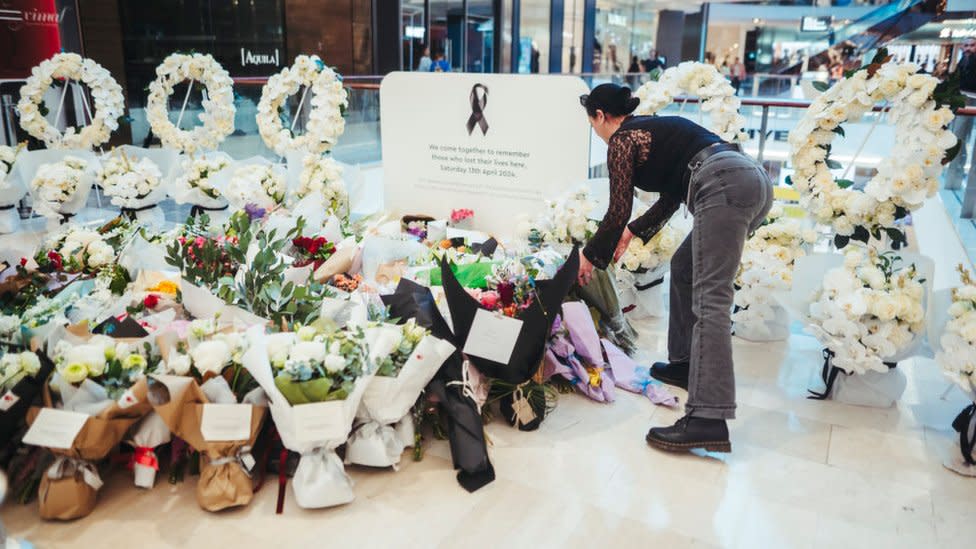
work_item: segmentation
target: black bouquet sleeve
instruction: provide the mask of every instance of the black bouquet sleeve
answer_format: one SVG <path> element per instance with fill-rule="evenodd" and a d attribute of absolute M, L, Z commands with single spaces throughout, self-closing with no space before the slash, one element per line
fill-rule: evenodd
<path fill-rule="evenodd" d="M 438 398 L 447 418 L 447 428 L 454 469 L 458 470 L 457 480 L 467 491 L 472 492 L 495 480 L 495 471 L 488 457 L 481 414 L 475 401 L 463 392 L 463 356 L 457 350 L 442 366 L 427 388 Z M 413 317 L 417 323 L 431 331 L 434 336 L 457 344 L 453 333 L 438 309 L 428 288 L 405 279 L 400 281 L 394 294 L 380 297 L 390 309 L 391 316 L 403 322 Z"/>
<path fill-rule="evenodd" d="M 19 380 L 9 391 L 16 400 L 11 406 L 4 411 L 0 411 L 0 448 L 8 448 L 20 429 L 24 424 L 26 414 L 51 374 L 55 368 L 53 361 L 42 350 L 35 351 L 41 363 L 39 371 L 34 376 L 26 376 Z M 0 398 L 4 398 L 8 391 L 4 391 Z"/>
<path fill-rule="evenodd" d="M 515 385 L 524 383 L 533 376 L 543 360 L 553 322 L 559 313 L 561 304 L 575 283 L 579 268 L 579 254 L 575 247 L 566 262 L 551 280 L 537 282 L 538 298 L 518 317 L 523 323 L 510 359 L 506 364 L 472 356 L 467 358 L 486 376 Z M 451 314 L 457 347 L 462 350 L 469 335 L 476 313 L 482 305 L 466 291 L 456 279 L 446 259 L 442 259 L 441 266 L 443 287 Z"/>

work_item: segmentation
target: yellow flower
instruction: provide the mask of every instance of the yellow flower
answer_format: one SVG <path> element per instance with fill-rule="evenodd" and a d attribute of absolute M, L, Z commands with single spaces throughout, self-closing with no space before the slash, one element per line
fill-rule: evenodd
<path fill-rule="evenodd" d="M 88 377 L 88 370 L 85 364 L 79 362 L 70 363 L 61 370 L 60 375 L 68 382 L 74 384 L 80 383 Z"/>
<path fill-rule="evenodd" d="M 152 287 L 147 289 L 147 292 L 152 292 L 165 293 L 171 295 L 176 295 L 178 291 L 179 287 L 175 282 L 168 280 L 164 279 Z"/>

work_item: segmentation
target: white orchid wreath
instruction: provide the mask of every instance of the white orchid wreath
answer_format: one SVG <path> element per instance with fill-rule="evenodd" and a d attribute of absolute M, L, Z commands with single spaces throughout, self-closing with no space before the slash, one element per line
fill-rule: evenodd
<path fill-rule="evenodd" d="M 844 247 L 851 239 L 868 243 L 872 237 L 880 241 L 884 233 L 893 241 L 904 242 L 905 236 L 894 223 L 919 207 L 936 192 L 942 166 L 955 155 L 957 139 L 948 127 L 962 101 L 951 81 L 942 84 L 932 76 L 919 73 L 920 67 L 914 64 L 890 62 L 886 52 L 882 49 L 871 63 L 848 75 L 816 99 L 790 134 L 791 160 L 795 172 L 789 180 L 801 195 L 801 206 L 811 212 L 818 222 L 833 227 L 837 247 Z M 831 144 L 836 135 L 844 135 L 841 123 L 859 119 L 881 101 L 890 103 L 889 121 L 894 125 L 895 145 L 890 155 L 879 163 L 878 172 L 861 190 L 853 188 L 853 181 L 834 177 L 832 171 L 843 166 L 830 158 Z"/>
<path fill-rule="evenodd" d="M 320 155 L 332 149 L 345 129 L 344 113 L 348 103 L 347 94 L 343 86 L 341 76 L 327 66 L 316 56 L 301 55 L 295 58 L 293 65 L 270 77 L 263 89 L 256 118 L 260 134 L 266 145 L 282 157 L 290 150 L 300 150 Z M 311 96 L 308 118 L 304 134 L 295 136 L 293 130 L 284 126 L 282 115 L 287 99 L 300 91 L 303 85 Z M 304 94 L 300 108 L 304 107 Z"/>
<path fill-rule="evenodd" d="M 124 113 L 124 99 L 121 86 L 115 81 L 110 72 L 94 61 L 73 53 L 58 53 L 33 68 L 30 76 L 20 90 L 20 99 L 17 105 L 20 125 L 28 134 L 44 142 L 48 148 L 90 150 L 108 141 L 112 132 L 119 127 L 119 119 Z M 85 117 L 90 123 L 79 130 L 70 126 L 63 134 L 45 118 L 49 108 L 42 103 L 44 94 L 56 79 L 65 81 L 65 87 L 73 81 L 88 86 L 94 105 L 88 106 L 87 99 L 83 106 Z M 59 105 L 58 112 L 63 112 Z"/>
<path fill-rule="evenodd" d="M 697 96 L 700 101 L 700 111 L 710 114 L 711 129 L 723 139 L 729 141 L 746 141 L 749 137 L 742 131 L 746 121 L 739 113 L 740 102 L 732 85 L 713 65 L 688 61 L 667 69 L 657 81 L 650 81 L 641 86 L 635 94 L 641 101 L 636 112 L 641 115 L 651 115 L 660 111 L 672 103 L 675 98 L 683 94 Z"/>
<path fill-rule="evenodd" d="M 146 108 L 147 119 L 155 135 L 159 137 L 163 145 L 189 153 L 207 149 L 216 149 L 223 139 L 234 131 L 235 108 L 234 103 L 233 82 L 227 71 L 210 55 L 174 53 L 167 57 L 156 70 L 157 78 L 150 85 Z M 169 120 L 168 100 L 176 85 L 187 80 L 205 86 L 206 94 L 202 103 L 204 111 L 198 117 L 201 124 L 190 130 L 182 130 Z"/>

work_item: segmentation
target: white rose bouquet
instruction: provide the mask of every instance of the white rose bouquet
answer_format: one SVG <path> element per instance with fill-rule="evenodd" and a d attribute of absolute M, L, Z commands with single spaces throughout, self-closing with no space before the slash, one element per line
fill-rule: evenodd
<path fill-rule="evenodd" d="M 85 327 L 69 326 L 52 335 L 55 373 L 44 389 L 45 406 L 61 408 L 66 411 L 88 416 L 69 448 L 50 448 L 56 459 L 42 477 L 39 492 L 40 517 L 47 519 L 70 520 L 88 515 L 94 508 L 98 491 L 102 485 L 95 462 L 105 458 L 122 440 L 126 432 L 151 410 L 147 397 L 146 374 L 156 366 L 157 356 L 148 341 L 114 339 L 101 335 L 91 335 Z M 35 407 L 28 412 L 27 420 L 31 426 L 44 411 Z"/>
<path fill-rule="evenodd" d="M 785 315 L 772 296 L 775 291 L 789 291 L 793 278 L 795 260 L 806 255 L 806 248 L 815 243 L 818 234 L 812 229 L 806 228 L 800 220 L 785 218 L 782 205 L 775 204 L 766 221 L 746 242 L 739 270 L 735 283 L 736 289 L 735 300 L 736 312 L 732 315 L 736 328 L 736 334 L 749 340 L 762 341 L 781 339 L 789 335 Z"/>
<path fill-rule="evenodd" d="M 181 172 L 174 178 L 169 193 L 178 204 L 192 204 L 195 210 L 213 212 L 228 209 L 228 202 L 221 194 L 220 190 L 215 184 L 215 175 L 230 166 L 232 159 L 224 153 L 214 152 L 210 153 L 183 156 L 180 163 Z"/>
<path fill-rule="evenodd" d="M 660 286 L 670 266 L 669 261 L 685 236 L 685 232 L 670 222 L 646 242 L 638 237 L 633 238 L 618 262 L 615 274 L 621 289 L 621 305 L 624 310 L 631 311 L 637 308 L 634 316 L 644 315 L 658 317 L 663 316 L 664 312 Z"/>
<path fill-rule="evenodd" d="M 248 205 L 266 210 L 270 210 L 284 204 L 287 192 L 287 181 L 284 167 L 272 164 L 264 158 L 256 157 L 232 164 L 215 175 L 213 184 L 228 201 L 232 210 L 243 210 Z"/>
<path fill-rule="evenodd" d="M 888 372 L 887 363 L 895 362 L 899 356 L 909 351 L 920 340 L 925 320 L 925 281 L 915 264 L 900 266 L 901 258 L 892 255 L 854 249 L 845 254 L 843 265 L 827 271 L 821 289 L 809 309 L 809 326 L 818 339 L 834 353 L 832 364 L 848 373 L 863 374 L 870 371 Z"/>
<path fill-rule="evenodd" d="M 215 320 L 194 320 L 186 329 L 186 338 L 181 340 L 175 332 L 160 336 L 160 346 L 165 362 L 163 369 L 167 374 L 155 376 L 150 399 L 155 411 L 171 432 L 201 454 L 201 472 L 196 492 L 199 505 L 205 510 L 215 511 L 249 504 L 253 496 L 251 472 L 255 462 L 250 452 L 266 416 L 267 402 L 264 393 L 241 363 L 248 342 L 241 332 L 219 331 Z M 237 406 L 246 424 L 241 426 L 245 438 L 230 440 L 213 434 L 207 425 L 208 408 L 214 405 Z"/>
<path fill-rule="evenodd" d="M 39 372 L 41 368 L 40 360 L 35 352 L 27 351 L 18 353 L 10 352 L 3 355 L 0 359 L 0 394 L 5 394 L 7 390 L 12 389 L 19 381 L 25 377 L 33 376 Z"/>
<path fill-rule="evenodd" d="M 590 196 L 588 188 L 583 187 L 555 201 L 546 201 L 546 208 L 540 216 L 522 228 L 521 232 L 528 239 L 531 244 L 539 245 L 544 244 L 582 244 L 589 240 L 597 230 L 599 225 L 598 221 L 590 218 L 591 211 L 596 207 L 596 203 Z"/>
<path fill-rule="evenodd" d="M 946 375 L 970 395 L 971 400 L 976 401 L 976 283 L 965 269 L 960 266 L 959 269 L 962 276 L 962 285 L 951 291 L 951 304 L 948 310 L 948 320 L 944 327 L 944 331 L 939 340 L 942 349 L 937 353 L 936 360 L 942 367 Z"/>
<path fill-rule="evenodd" d="M 384 332 L 383 336 L 394 342 L 393 351 L 379 362 L 377 372 L 366 391 L 357 414 L 356 425 L 347 444 L 346 459 L 348 463 L 377 467 L 396 467 L 405 448 L 413 445 L 412 437 L 405 441 L 395 428 L 395 424 L 404 420 L 412 425 L 411 409 L 423 390 L 444 363 L 455 352 L 455 347 L 448 342 L 433 336 L 424 328 L 416 324 L 414 318 L 399 326 L 385 325 L 378 328 Z"/>
<path fill-rule="evenodd" d="M 296 500 L 302 508 L 319 508 L 344 504 L 353 500 L 352 484 L 335 449 L 346 441 L 361 401 L 372 378 L 377 357 L 385 356 L 393 349 L 391 342 L 384 353 L 379 349 L 376 328 L 366 332 L 356 326 L 326 334 L 305 326 L 295 333 L 265 335 L 262 328 L 254 328 L 248 333 L 252 343 L 244 358 L 244 365 L 269 395 L 271 411 L 284 446 L 302 455 L 293 478 Z"/>
<path fill-rule="evenodd" d="M 18 163 L 17 169 L 24 180 L 29 181 L 29 189 L 33 199 L 35 211 L 48 218 L 61 218 L 63 222 L 84 208 L 97 173 L 98 163 L 90 153 L 45 150 L 33 151 L 23 154 L 24 164 Z"/>
<path fill-rule="evenodd" d="M 119 250 L 122 246 L 129 232 L 129 227 L 121 223 L 118 227 L 105 232 L 70 225 L 65 229 L 50 236 L 35 254 L 34 258 L 42 272 L 56 272 L 96 274 L 103 269 L 114 265 Z"/>

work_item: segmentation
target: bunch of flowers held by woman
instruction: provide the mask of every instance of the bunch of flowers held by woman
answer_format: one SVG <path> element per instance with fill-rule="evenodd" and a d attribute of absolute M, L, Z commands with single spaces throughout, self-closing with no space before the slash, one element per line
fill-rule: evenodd
<path fill-rule="evenodd" d="M 58 375 L 67 383 L 77 386 L 86 380 L 90 380 L 102 386 L 106 391 L 109 397 L 116 400 L 137 381 L 154 370 L 159 363 L 159 359 L 148 342 L 139 345 L 129 342 L 121 341 L 102 335 L 93 335 L 85 343 L 77 344 L 62 340 L 55 345 L 53 357 Z"/>
<path fill-rule="evenodd" d="M 493 266 L 491 275 L 486 277 L 487 289 L 468 289 L 469 293 L 478 300 L 482 307 L 491 311 L 500 311 L 506 316 L 517 318 L 521 312 L 530 307 L 536 297 L 536 291 L 534 281 L 520 261 L 515 259 L 508 259 L 500 264 Z"/>
<path fill-rule="evenodd" d="M 942 166 L 953 158 L 957 151 L 957 139 L 948 128 L 956 110 L 964 104 L 958 89 L 958 79 L 949 79 L 941 83 L 934 77 L 919 72 L 921 68 L 913 63 L 893 63 L 883 48 L 871 63 L 848 75 L 817 98 L 790 134 L 791 157 L 795 170 L 790 180 L 801 195 L 801 206 L 812 213 L 816 221 L 834 228 L 837 246 L 842 247 L 852 240 L 867 242 L 887 236 L 894 241 L 905 241 L 904 235 L 896 226 L 896 221 L 905 217 L 936 192 Z M 854 181 L 835 177 L 834 171 L 843 167 L 840 163 L 830 158 L 832 140 L 838 135 L 845 135 L 841 123 L 858 120 L 883 100 L 891 105 L 888 117 L 895 130 L 895 144 L 890 156 L 879 163 L 878 173 L 860 190 L 854 188 Z"/>
<path fill-rule="evenodd" d="M 54 272 L 96 274 L 103 269 L 114 266 L 118 254 L 131 232 L 131 226 L 120 220 L 116 220 L 98 229 L 90 229 L 72 225 L 61 231 L 50 236 L 38 250 L 34 258 L 41 272 Z"/>
<path fill-rule="evenodd" d="M 89 163 L 84 159 L 70 155 L 64 157 L 61 161 L 44 164 L 38 167 L 36 174 L 30 183 L 31 189 L 41 201 L 56 210 L 58 206 L 69 201 L 80 191 L 83 184 L 90 184 L 89 169 Z"/>
<path fill-rule="evenodd" d="M 827 272 L 821 289 L 809 309 L 810 329 L 835 354 L 834 365 L 850 373 L 863 373 L 870 370 L 886 372 L 885 360 L 906 349 L 923 329 L 925 314 L 923 305 L 924 283 L 914 265 L 901 265 L 901 258 L 890 253 L 880 254 L 871 249 L 850 249 L 845 255 L 844 264 Z"/>
<path fill-rule="evenodd" d="M 589 240 L 596 232 L 599 226 L 599 222 L 590 218 L 590 213 L 597 205 L 590 196 L 588 189 L 584 187 L 577 190 L 556 201 L 547 201 L 545 210 L 538 218 L 522 227 L 521 231 L 531 244 L 540 245 L 544 243 L 553 244 L 582 244 Z"/>
<path fill-rule="evenodd" d="M 204 156 L 185 156 L 182 161 L 182 173 L 175 179 L 174 186 L 184 194 L 196 189 L 209 198 L 216 199 L 220 197 L 220 191 L 213 186 L 210 177 L 229 166 L 229 159 L 221 155 L 206 155 Z"/>
<path fill-rule="evenodd" d="M 654 271 L 666 266 L 683 239 L 683 233 L 668 223 L 651 238 L 646 242 L 637 237 L 632 238 L 626 250 L 619 260 L 618 265 L 628 271 L 637 273 Z"/>
<path fill-rule="evenodd" d="M 364 332 L 361 328 L 351 328 L 327 332 L 306 325 L 293 333 L 272 334 L 268 339 L 268 353 L 275 375 L 275 385 L 292 405 L 314 402 L 345 400 L 351 393 L 357 380 L 371 370 Z"/>
<path fill-rule="evenodd" d="M 112 154 L 102 160 L 98 173 L 98 177 L 106 195 L 111 197 L 112 204 L 121 207 L 134 207 L 133 201 L 144 199 L 160 186 L 162 179 L 162 175 L 158 166 L 151 160 L 147 158 L 135 159 L 130 158 L 121 150 L 118 154 Z"/>
<path fill-rule="evenodd" d="M 228 197 L 241 204 L 253 204 L 268 209 L 283 204 L 285 198 L 286 188 L 285 178 L 270 165 L 256 164 L 250 164 L 236 169 L 232 175 L 226 191 Z"/>
<path fill-rule="evenodd" d="M 736 288 L 735 303 L 738 309 L 732 317 L 736 323 L 765 322 L 775 318 L 773 291 L 789 289 L 792 285 L 794 264 L 797 259 L 806 255 L 806 247 L 813 245 L 818 237 L 816 231 L 805 227 L 802 221 L 784 217 L 784 207 L 778 203 L 773 206 L 766 220 L 746 242 L 735 284 Z"/>
<path fill-rule="evenodd" d="M 954 381 L 971 395 L 976 395 L 976 282 L 968 271 L 960 265 L 958 269 L 961 275 L 962 285 L 952 290 L 952 304 L 948 310 L 949 319 L 940 340 L 942 350 L 935 356 L 948 377 Z"/>
<path fill-rule="evenodd" d="M 342 179 L 342 168 L 333 158 L 326 156 L 307 155 L 303 161 L 303 168 L 299 177 L 299 183 L 295 193 L 297 198 L 301 199 L 311 195 L 320 195 L 328 213 L 343 217 L 348 215 L 349 202 L 348 193 Z"/>
<path fill-rule="evenodd" d="M 9 352 L 3 355 L 0 359 L 0 391 L 6 390 L 12 388 L 23 378 L 37 374 L 41 366 L 38 356 L 32 351 L 18 352 L 20 353 Z"/>

